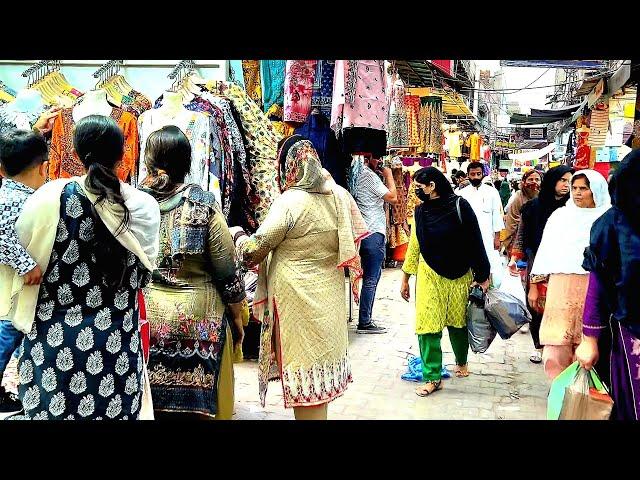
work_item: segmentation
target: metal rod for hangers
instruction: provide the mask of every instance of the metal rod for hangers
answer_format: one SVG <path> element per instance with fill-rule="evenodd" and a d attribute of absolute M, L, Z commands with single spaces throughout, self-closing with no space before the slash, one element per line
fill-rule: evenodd
<path fill-rule="evenodd" d="M 169 73 L 168 78 L 173 79 L 175 79 L 178 75 L 183 70 L 187 68 L 192 68 L 191 65 L 193 65 L 193 61 L 187 60 L 181 60 L 174 68 L 170 74 Z"/>
<path fill-rule="evenodd" d="M 62 66 L 67 67 L 99 67 L 104 64 L 97 62 L 90 62 L 64 61 L 64 65 L 60 60 L 55 60 L 58 67 Z M 122 65 L 130 68 L 168 68 L 170 65 L 159 63 L 138 63 L 126 65 Z M 0 60 L 0 66 L 5 65 L 29 65 L 31 62 L 20 60 L 12 61 Z M 195 60 L 194 62 L 195 68 L 221 68 L 221 63 L 201 63 L 195 64 Z"/>
<path fill-rule="evenodd" d="M 111 60 L 101 66 L 100 67 L 96 72 L 94 72 L 92 76 L 95 78 L 99 78 L 105 73 L 111 69 L 116 66 L 120 67 L 122 65 L 123 61 L 124 60 Z"/>
<path fill-rule="evenodd" d="M 32 73 L 46 65 L 51 61 L 49 60 L 41 60 L 36 63 L 32 65 L 23 72 L 21 76 L 26 77 Z"/>

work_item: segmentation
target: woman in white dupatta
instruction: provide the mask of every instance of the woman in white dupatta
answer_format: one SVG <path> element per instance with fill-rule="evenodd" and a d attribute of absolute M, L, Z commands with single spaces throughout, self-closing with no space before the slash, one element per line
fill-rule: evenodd
<path fill-rule="evenodd" d="M 593 170 L 580 170 L 574 174 L 571 180 L 571 198 L 564 207 L 558 209 L 550 217 L 545 227 L 541 243 L 535 259 L 531 274 L 531 283 L 548 282 L 546 301 L 540 332 L 540 342 L 543 346 L 543 361 L 545 372 L 552 380 L 574 361 L 575 351 L 582 339 L 582 320 L 588 284 L 588 273 L 582 267 L 585 249 L 589 244 L 590 233 L 593 223 L 611 207 L 611 202 L 607 182 L 601 174 Z"/>
<path fill-rule="evenodd" d="M 17 278 L 14 282 L 14 325 L 26 333 L 19 363 L 19 394 L 25 412 L 15 418 L 34 419 L 114 419 L 133 420 L 146 416 L 141 411 L 146 380 L 139 329 L 138 290 L 148 283 L 158 250 L 159 206 L 152 197 L 119 181 L 114 172 L 123 155 L 124 139 L 122 131 L 112 119 L 98 115 L 86 117 L 77 123 L 74 135 L 74 150 L 87 171 L 87 176 L 56 180 L 45 185 L 30 198 L 16 227 L 20 240 L 45 272 L 43 283 L 38 287 L 22 286 Z"/>

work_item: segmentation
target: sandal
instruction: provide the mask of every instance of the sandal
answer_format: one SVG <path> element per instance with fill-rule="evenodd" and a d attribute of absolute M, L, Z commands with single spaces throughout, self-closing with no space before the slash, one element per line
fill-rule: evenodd
<path fill-rule="evenodd" d="M 442 389 L 442 380 L 432 381 L 427 382 L 416 389 L 415 392 L 418 396 L 422 397 L 426 397 L 435 392 Z"/>
<path fill-rule="evenodd" d="M 533 363 L 538 364 L 542 362 L 542 352 L 541 352 L 538 350 L 536 350 L 530 357 L 530 361 Z"/>
<path fill-rule="evenodd" d="M 466 365 L 456 365 L 454 371 L 457 378 L 469 377 L 468 364 L 464 364 Z"/>

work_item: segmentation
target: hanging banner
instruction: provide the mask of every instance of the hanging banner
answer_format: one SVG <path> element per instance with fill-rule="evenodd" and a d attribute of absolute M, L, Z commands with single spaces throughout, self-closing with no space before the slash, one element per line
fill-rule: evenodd
<path fill-rule="evenodd" d="M 517 154 L 509 154 L 509 159 L 512 160 L 522 161 L 531 160 L 535 160 L 540 158 L 554 151 L 556 144 L 549 144 L 545 148 Z"/>

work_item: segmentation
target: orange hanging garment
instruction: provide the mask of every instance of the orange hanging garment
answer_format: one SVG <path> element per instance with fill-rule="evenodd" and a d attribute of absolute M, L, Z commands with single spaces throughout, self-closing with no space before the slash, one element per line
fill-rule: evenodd
<path fill-rule="evenodd" d="M 51 144 L 49 152 L 49 179 L 68 178 L 75 176 L 80 176 L 84 174 L 84 168 L 81 162 L 72 155 L 73 147 L 73 131 L 75 123 L 72 114 L 73 108 L 65 108 L 59 112 L 54 122 Z M 127 182 L 131 175 L 135 171 L 139 155 L 139 138 L 136 117 L 130 113 L 114 107 L 110 116 L 115 120 L 122 130 L 125 138 L 124 153 L 122 160 L 116 170 L 117 175 L 120 180 Z"/>

